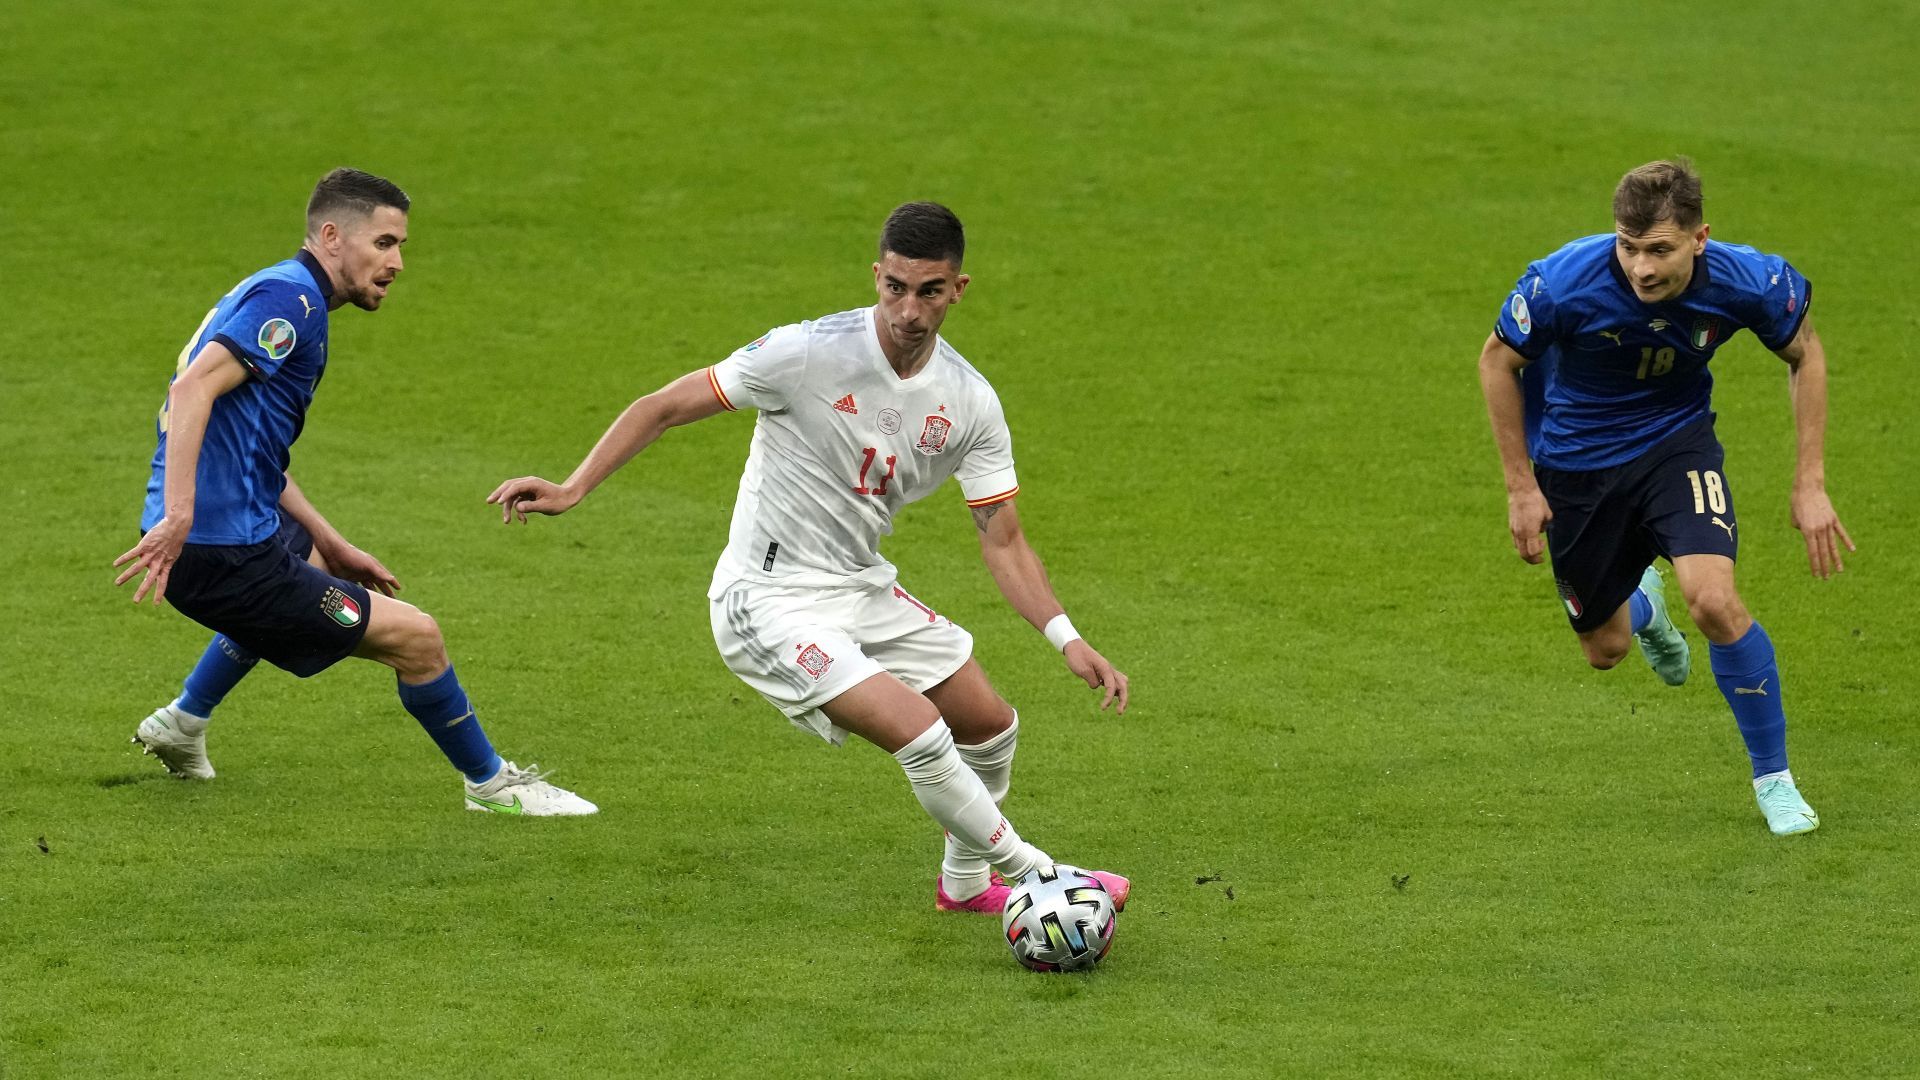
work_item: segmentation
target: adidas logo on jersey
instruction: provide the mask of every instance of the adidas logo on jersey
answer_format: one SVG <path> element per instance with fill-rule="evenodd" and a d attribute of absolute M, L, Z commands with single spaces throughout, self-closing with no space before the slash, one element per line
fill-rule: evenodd
<path fill-rule="evenodd" d="M 833 408 L 837 410 L 850 414 L 857 414 L 858 412 L 853 396 L 850 393 L 834 403 Z"/>

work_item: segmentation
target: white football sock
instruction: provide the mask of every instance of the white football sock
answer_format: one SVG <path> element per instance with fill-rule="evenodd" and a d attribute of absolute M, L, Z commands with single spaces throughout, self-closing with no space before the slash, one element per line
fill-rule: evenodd
<path fill-rule="evenodd" d="M 1767 783 L 1776 780 L 1782 780 L 1791 785 L 1795 784 L 1790 770 L 1781 770 L 1753 778 L 1753 785 L 1756 791 Z"/>
<path fill-rule="evenodd" d="M 1022 839 L 1014 828 L 1000 814 L 992 796 L 956 750 L 944 719 L 938 719 L 924 732 L 894 755 L 904 770 L 922 807 L 952 836 L 969 849 L 985 853 L 985 857 L 1008 881 L 1016 881 L 1037 866 L 1051 862 L 1046 854 Z"/>
<path fill-rule="evenodd" d="M 1007 730 L 983 743 L 975 745 L 956 744 L 956 751 L 981 781 L 997 805 L 1003 803 L 1009 790 L 1012 764 L 1017 744 L 1018 715 L 1016 710 L 1012 723 Z M 990 886 L 989 867 L 982 853 L 960 842 L 950 832 L 946 834 L 941 876 L 945 890 L 950 899 L 965 900 L 984 892 Z"/>

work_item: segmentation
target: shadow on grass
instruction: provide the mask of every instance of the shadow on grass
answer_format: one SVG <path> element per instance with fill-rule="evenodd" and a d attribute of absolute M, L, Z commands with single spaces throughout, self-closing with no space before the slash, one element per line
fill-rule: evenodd
<path fill-rule="evenodd" d="M 94 781 L 99 788 L 109 789 L 139 783 L 174 780 L 174 778 L 164 772 L 156 773 L 144 772 L 131 772 L 99 777 Z"/>

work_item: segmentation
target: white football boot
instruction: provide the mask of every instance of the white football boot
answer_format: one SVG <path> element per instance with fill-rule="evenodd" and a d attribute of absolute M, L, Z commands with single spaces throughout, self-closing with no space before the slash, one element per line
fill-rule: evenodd
<path fill-rule="evenodd" d="M 178 778 L 206 780 L 214 778 L 215 772 L 205 753 L 205 734 L 211 719 L 189 713 L 172 703 L 156 711 L 140 723 L 131 742 L 143 746 L 143 753 L 157 757 L 170 773 Z"/>
<path fill-rule="evenodd" d="M 464 780 L 466 810 L 532 816 L 563 816 L 597 814 L 597 806 L 573 793 L 547 782 L 536 764 L 523 770 L 511 761 L 503 761 L 500 771 L 483 785 Z"/>

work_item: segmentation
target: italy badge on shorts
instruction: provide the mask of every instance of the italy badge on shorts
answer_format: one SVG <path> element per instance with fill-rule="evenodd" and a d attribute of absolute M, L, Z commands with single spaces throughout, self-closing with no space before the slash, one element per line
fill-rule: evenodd
<path fill-rule="evenodd" d="M 284 360 L 294 349 L 297 338 L 296 330 L 287 319 L 276 317 L 265 322 L 261 327 L 256 341 L 268 358 L 275 361 Z"/>
<path fill-rule="evenodd" d="M 364 616 L 359 604 L 353 598 L 337 587 L 330 587 L 321 599 L 320 606 L 322 612 L 343 627 L 353 627 L 359 624 Z"/>
<path fill-rule="evenodd" d="M 1557 591 L 1571 618 L 1578 619 L 1583 615 L 1583 606 L 1577 593 L 1572 585 L 1563 580 L 1556 580 Z"/>

